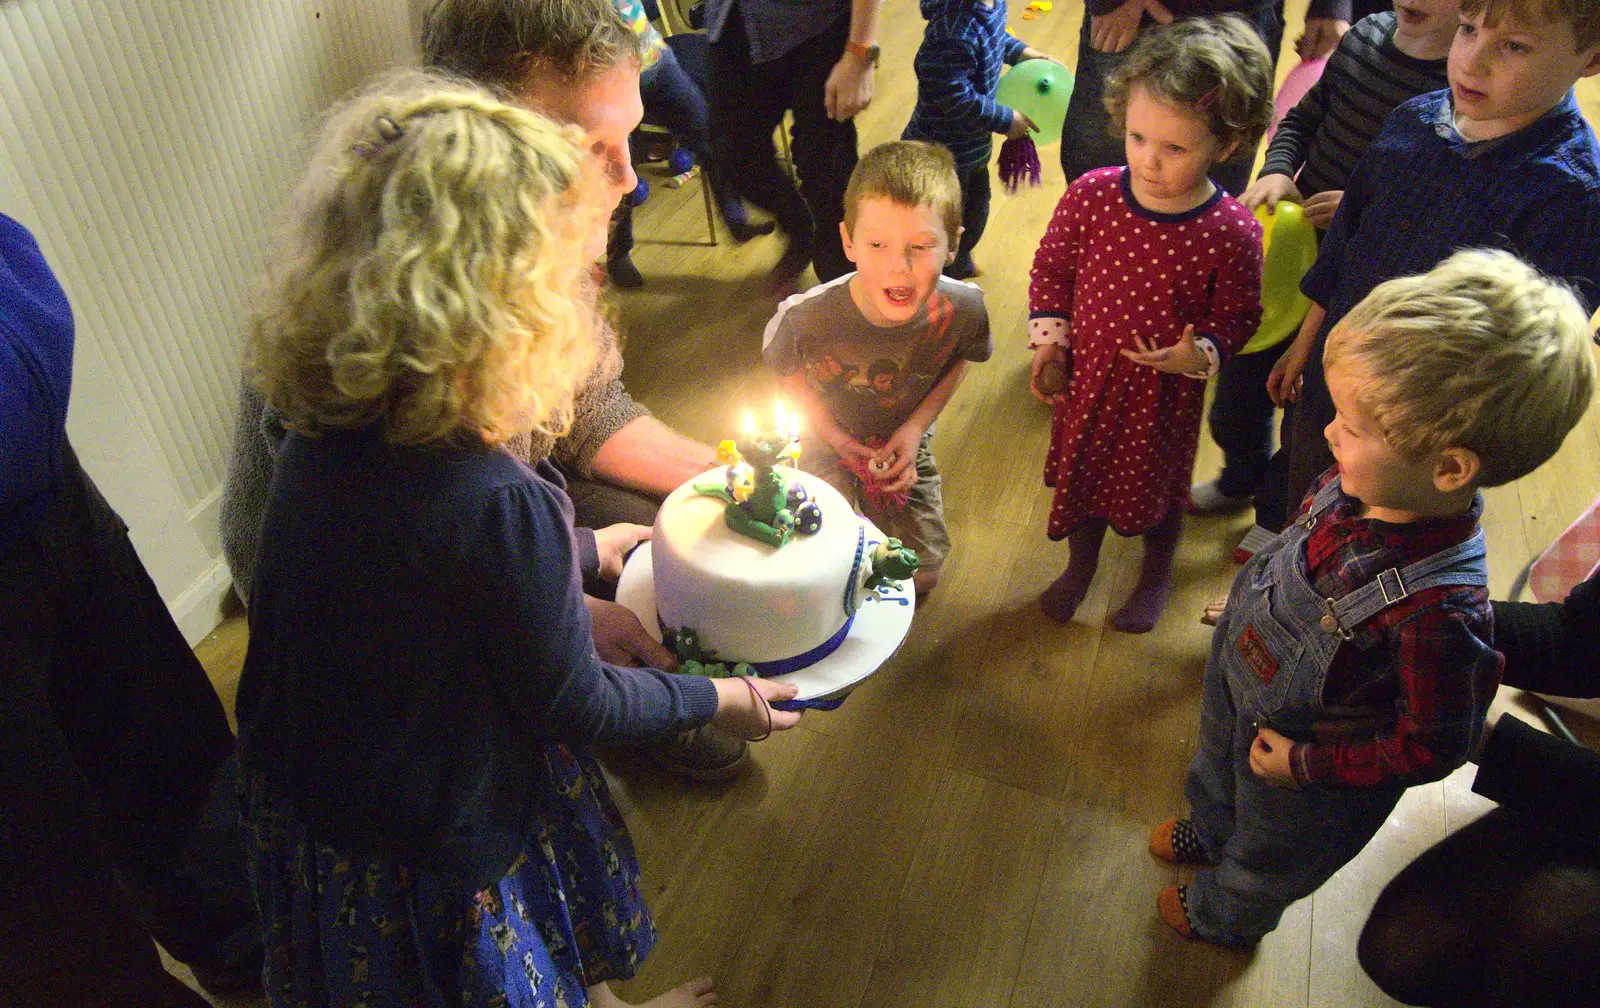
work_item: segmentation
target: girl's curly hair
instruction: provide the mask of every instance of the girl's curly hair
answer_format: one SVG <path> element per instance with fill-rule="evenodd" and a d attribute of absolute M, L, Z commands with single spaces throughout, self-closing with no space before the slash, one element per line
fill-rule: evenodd
<path fill-rule="evenodd" d="M 574 390 L 595 363 L 596 298 L 583 250 L 586 235 L 603 225 L 598 174 L 588 161 L 579 132 L 498 100 L 483 88 L 438 74 L 410 71 L 384 78 L 332 111 L 294 203 L 282 257 L 268 270 L 265 295 L 253 320 L 248 363 L 267 400 L 299 432 L 381 422 L 388 442 L 417 444 L 459 437 L 499 442 L 526 430 L 560 434 L 569 424 Z"/>
<path fill-rule="evenodd" d="M 1144 87 L 1151 96 L 1202 115 L 1221 145 L 1237 144 L 1236 153 L 1254 151 L 1272 120 L 1273 66 L 1266 46 L 1242 18 L 1230 15 L 1184 18 L 1145 30 L 1129 54 L 1105 81 L 1104 100 L 1116 136 L 1125 133 L 1128 100 L 1135 84 Z"/>

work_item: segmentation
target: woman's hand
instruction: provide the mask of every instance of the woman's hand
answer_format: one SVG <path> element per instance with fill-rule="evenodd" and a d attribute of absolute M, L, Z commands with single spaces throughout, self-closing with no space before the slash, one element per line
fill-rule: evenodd
<path fill-rule="evenodd" d="M 1006 134 L 1008 139 L 1020 139 L 1038 130 L 1037 124 L 1021 111 L 1013 109 L 1013 121 Z"/>
<path fill-rule="evenodd" d="M 677 670 L 679 662 L 673 654 L 651 636 L 633 612 L 624 606 L 585 595 L 584 601 L 589 611 L 592 627 L 592 635 L 597 653 L 602 660 L 617 665 L 635 667 L 651 667 L 669 671 Z"/>
<path fill-rule="evenodd" d="M 1030 392 L 1039 401 L 1052 405 L 1064 402 L 1066 398 L 1066 391 L 1070 386 L 1070 360 L 1066 347 L 1060 344 L 1046 344 L 1035 348 L 1030 375 Z M 1041 387 L 1041 375 L 1045 368 L 1052 363 L 1059 363 L 1063 370 L 1062 389 L 1055 391 L 1051 391 Z"/>
<path fill-rule="evenodd" d="M 879 486 L 885 491 L 892 494 L 907 490 L 915 483 L 917 476 L 915 461 L 924 430 L 912 421 L 906 421 L 877 451 L 872 460 L 882 471 L 875 473 Z"/>
<path fill-rule="evenodd" d="M 1325 231 L 1330 226 L 1343 195 L 1343 190 L 1327 190 L 1313 195 L 1304 201 L 1305 218 L 1316 227 Z"/>
<path fill-rule="evenodd" d="M 1090 29 L 1090 44 L 1097 52 L 1116 53 L 1125 50 L 1135 41 L 1146 6 L 1145 0 L 1126 0 L 1121 5 L 1105 15 L 1091 16 Z"/>
<path fill-rule="evenodd" d="M 780 683 L 751 676 L 714 679 L 719 701 L 717 713 L 712 717 L 712 723 L 746 740 L 763 739 L 768 733 L 794 727 L 799 721 L 801 711 L 775 711 L 769 704 L 793 699 L 798 693 L 798 687 L 791 683 Z"/>
<path fill-rule="evenodd" d="M 1293 180 L 1289 176 L 1277 173 L 1272 173 L 1262 176 L 1249 186 L 1239 200 L 1245 208 L 1253 210 L 1258 206 L 1265 204 L 1270 212 L 1275 211 L 1278 203 L 1285 200 L 1296 203 L 1303 203 L 1303 198 Z"/>
<path fill-rule="evenodd" d="M 1298 338 L 1278 360 L 1269 375 L 1266 385 L 1268 395 L 1276 406 L 1280 407 L 1297 400 L 1303 385 L 1303 372 L 1310 356 L 1310 343 L 1303 346 Z"/>
<path fill-rule="evenodd" d="M 1290 754 L 1294 741 L 1268 727 L 1259 727 L 1250 751 L 1250 767 L 1257 777 L 1272 785 L 1297 790 L 1299 785 L 1293 773 L 1290 762 Z"/>
<path fill-rule="evenodd" d="M 1206 372 L 1210 366 L 1209 358 L 1196 344 L 1193 325 L 1187 325 L 1179 342 L 1171 346 L 1159 348 L 1153 342 L 1137 336 L 1134 341 L 1139 351 L 1124 349 L 1119 352 L 1132 362 L 1166 373 L 1187 375 Z"/>
<path fill-rule="evenodd" d="M 650 539 L 653 531 L 650 526 L 627 523 L 618 523 L 594 531 L 599 561 L 599 575 L 607 581 L 616 582 L 620 576 L 627 554 L 641 542 Z"/>

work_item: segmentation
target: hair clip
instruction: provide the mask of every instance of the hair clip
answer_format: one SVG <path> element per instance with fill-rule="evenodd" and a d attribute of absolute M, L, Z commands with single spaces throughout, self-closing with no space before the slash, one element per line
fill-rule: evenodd
<path fill-rule="evenodd" d="M 1195 104 L 1197 108 L 1204 111 L 1209 110 L 1216 100 L 1219 95 L 1221 85 L 1218 84 L 1199 98 Z"/>
<path fill-rule="evenodd" d="M 359 141 L 353 145 L 352 150 L 358 156 L 366 160 L 375 159 L 385 145 L 403 136 L 405 132 L 388 114 L 377 116 L 375 127 L 378 137 L 378 141 L 366 140 Z"/>
<path fill-rule="evenodd" d="M 405 135 L 402 129 L 388 114 L 377 116 L 376 129 L 379 136 L 386 144 Z"/>

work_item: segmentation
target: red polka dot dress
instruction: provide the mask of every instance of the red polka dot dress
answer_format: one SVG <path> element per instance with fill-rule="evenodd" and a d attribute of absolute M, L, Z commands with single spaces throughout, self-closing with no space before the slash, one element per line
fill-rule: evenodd
<path fill-rule="evenodd" d="M 1223 360 L 1240 349 L 1257 328 L 1261 315 L 1262 229 L 1251 213 L 1220 190 L 1201 206 L 1180 214 L 1160 214 L 1139 206 L 1129 187 L 1125 168 L 1113 167 L 1084 174 L 1064 195 L 1036 253 L 1031 273 L 1030 318 L 1069 320 L 1071 384 L 1064 402 L 1056 407 L 1044 482 L 1056 489 L 1047 531 L 1051 539 L 1063 539 L 1086 519 L 1101 518 L 1122 535 L 1143 534 L 1186 503 L 1200 428 L 1205 382 L 1192 377 L 1163 373 L 1120 356 L 1141 335 L 1163 347 L 1179 342 L 1186 324 L 1194 324 L 1197 341 L 1208 340 Z"/>

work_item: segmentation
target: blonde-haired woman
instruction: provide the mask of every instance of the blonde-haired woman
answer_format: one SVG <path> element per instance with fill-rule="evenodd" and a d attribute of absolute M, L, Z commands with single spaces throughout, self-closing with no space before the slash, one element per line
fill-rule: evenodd
<path fill-rule="evenodd" d="M 529 469 L 502 448 L 521 431 L 559 432 L 593 357 L 592 262 L 603 248 L 612 195 L 576 133 L 445 77 L 413 74 L 381 82 L 333 114 L 297 200 L 289 242 L 251 336 L 254 379 L 295 431 L 283 448 L 264 525 L 239 706 L 246 828 L 253 839 L 251 876 L 267 939 L 266 989 L 273 1005 L 620 1005 L 605 982 L 631 976 L 655 939 L 630 842 L 585 742 L 647 738 L 713 721 L 746 735 L 790 726 L 797 718 L 767 706 L 793 692 L 771 683 L 683 676 L 603 664 L 594 652 L 566 498 L 553 468 Z M 699 979 L 650 1003 L 677 1006 L 714 1004 L 710 981 Z"/>

